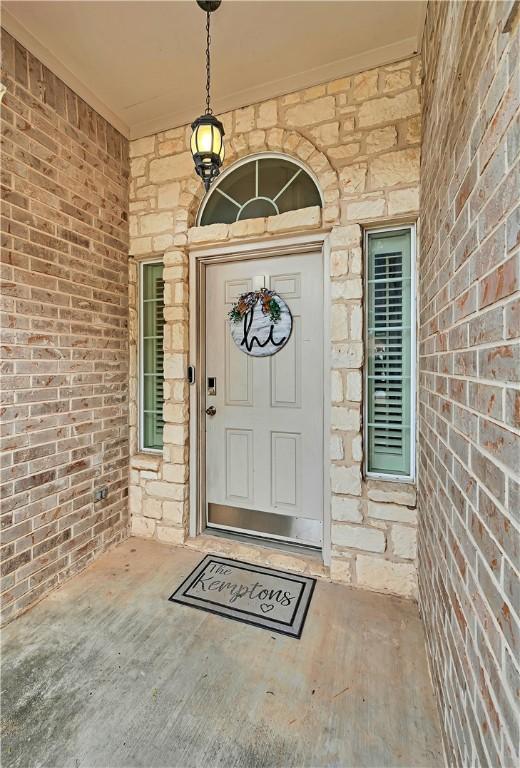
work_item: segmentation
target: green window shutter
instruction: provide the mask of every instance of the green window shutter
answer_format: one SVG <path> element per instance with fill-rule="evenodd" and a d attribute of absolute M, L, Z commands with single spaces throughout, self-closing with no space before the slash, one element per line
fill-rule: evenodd
<path fill-rule="evenodd" d="M 141 447 L 145 449 L 154 449 L 161 450 L 163 446 L 163 407 L 164 353 L 163 349 L 164 329 L 164 295 L 163 266 L 160 262 L 142 265 L 142 311 L 141 364 L 142 378 L 141 382 L 142 392 Z"/>
<path fill-rule="evenodd" d="M 409 476 L 411 472 L 411 418 L 412 414 L 411 349 L 412 328 L 411 301 L 411 229 L 367 233 L 367 389 L 367 471 L 373 473 Z"/>

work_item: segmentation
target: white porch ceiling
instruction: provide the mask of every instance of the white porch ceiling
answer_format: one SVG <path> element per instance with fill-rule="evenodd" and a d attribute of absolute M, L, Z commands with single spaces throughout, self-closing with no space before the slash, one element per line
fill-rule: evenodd
<path fill-rule="evenodd" d="M 193 0 L 100 0 L 75 0 L 71 2 L 3 0 L 2 25 L 80 95 L 126 135 L 135 138 L 190 122 L 203 111 L 205 79 L 205 16 Z M 409 56 L 419 50 L 427 0 L 224 0 L 212 19 L 212 102 L 216 114 L 265 99 Z"/>

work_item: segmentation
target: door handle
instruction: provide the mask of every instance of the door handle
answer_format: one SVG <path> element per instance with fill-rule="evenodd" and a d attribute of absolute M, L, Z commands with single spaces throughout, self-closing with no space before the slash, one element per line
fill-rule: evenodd
<path fill-rule="evenodd" d="M 206 414 L 210 416 L 214 416 L 216 413 L 216 408 L 213 406 L 211 406 L 206 409 Z"/>

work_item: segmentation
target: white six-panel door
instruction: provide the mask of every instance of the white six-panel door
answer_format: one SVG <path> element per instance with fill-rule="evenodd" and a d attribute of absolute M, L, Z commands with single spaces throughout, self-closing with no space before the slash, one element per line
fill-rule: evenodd
<path fill-rule="evenodd" d="M 206 415 L 206 495 L 208 524 L 317 545 L 321 545 L 323 524 L 323 292 L 322 257 L 320 253 L 211 264 L 206 268 L 206 381 L 202 382 L 206 408 L 215 408 L 215 415 Z M 273 289 L 285 299 L 293 315 L 292 335 L 286 345 L 273 356 L 255 357 L 246 354 L 237 347 L 230 334 L 228 312 L 239 294 L 261 287 Z M 215 394 L 208 394 L 208 377 L 214 378 Z"/>

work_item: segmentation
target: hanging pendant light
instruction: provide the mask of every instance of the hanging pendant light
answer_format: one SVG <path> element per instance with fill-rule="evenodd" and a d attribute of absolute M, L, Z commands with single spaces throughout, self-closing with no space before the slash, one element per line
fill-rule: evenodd
<path fill-rule="evenodd" d="M 221 0 L 197 0 L 197 4 L 206 12 L 207 19 L 206 24 L 207 41 L 206 52 L 206 69 L 207 73 L 206 88 L 206 109 L 204 114 L 196 119 L 192 124 L 191 149 L 195 165 L 196 172 L 203 181 L 207 192 L 213 180 L 219 175 L 225 153 L 223 140 L 224 130 L 222 123 L 213 115 L 210 103 L 210 14 L 220 7 Z"/>

